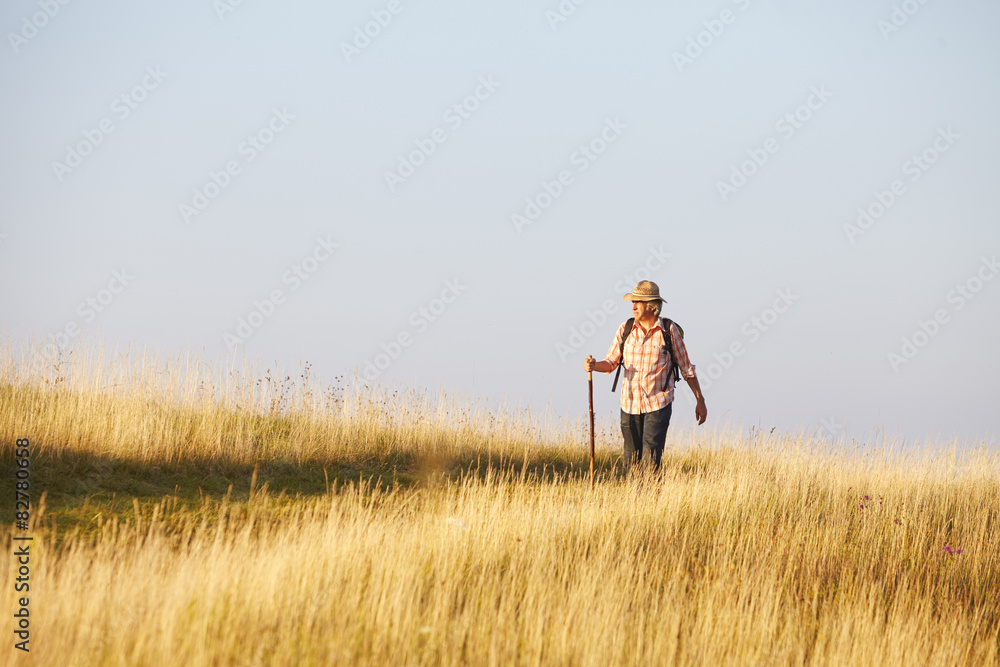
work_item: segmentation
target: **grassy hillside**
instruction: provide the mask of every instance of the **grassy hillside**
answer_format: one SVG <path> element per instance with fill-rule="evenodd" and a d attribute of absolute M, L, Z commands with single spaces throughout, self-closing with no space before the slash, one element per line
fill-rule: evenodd
<path fill-rule="evenodd" d="M 821 445 L 801 436 L 678 431 L 670 436 L 661 476 L 623 477 L 614 432 L 601 434 L 596 479 L 591 486 L 582 423 L 554 424 L 513 408 L 494 409 L 427 393 L 382 391 L 314 378 L 306 367 L 293 378 L 272 369 L 211 369 L 195 358 L 160 360 L 139 350 L 109 355 L 97 347 L 56 359 L 7 343 L 0 347 L 0 497 L 7 497 L 6 545 L 14 535 L 33 535 L 31 655 L 0 650 L 0 662 L 73 665 L 432 664 L 1000 664 L 1000 558 L 996 544 L 1000 505 L 1000 460 L 995 453 L 932 449 L 904 456 L 862 445 Z M 13 528 L 14 442 L 25 436 L 32 440 L 32 525 L 27 533 Z M 2 565 L 5 609 L 16 610 L 16 562 L 8 557 Z"/>

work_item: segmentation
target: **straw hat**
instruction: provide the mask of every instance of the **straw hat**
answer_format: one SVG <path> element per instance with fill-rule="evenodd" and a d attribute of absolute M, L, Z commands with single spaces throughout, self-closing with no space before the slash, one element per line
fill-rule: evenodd
<path fill-rule="evenodd" d="M 653 282 L 644 280 L 639 282 L 633 292 L 624 296 L 623 299 L 629 301 L 646 301 L 663 300 L 659 293 L 659 287 Z"/>

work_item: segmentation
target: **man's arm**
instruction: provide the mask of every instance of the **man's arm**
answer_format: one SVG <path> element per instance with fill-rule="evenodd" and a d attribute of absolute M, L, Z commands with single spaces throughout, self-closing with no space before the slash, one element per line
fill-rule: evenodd
<path fill-rule="evenodd" d="M 597 361 L 594 360 L 593 356 L 588 356 L 585 362 L 585 371 L 591 371 L 591 370 L 604 373 L 609 373 L 615 369 L 616 365 L 605 360 Z"/>
<path fill-rule="evenodd" d="M 704 397 L 701 391 L 700 384 L 696 376 L 684 378 L 695 396 L 697 401 L 695 412 L 698 424 L 703 424 L 707 418 L 707 408 Z"/>
<path fill-rule="evenodd" d="M 703 424 L 707 418 L 707 408 L 694 367 L 691 363 L 687 353 L 685 344 L 676 324 L 672 323 L 670 327 L 670 333 L 673 349 L 677 355 L 677 362 L 686 381 L 697 401 L 695 413 L 698 424 Z"/>

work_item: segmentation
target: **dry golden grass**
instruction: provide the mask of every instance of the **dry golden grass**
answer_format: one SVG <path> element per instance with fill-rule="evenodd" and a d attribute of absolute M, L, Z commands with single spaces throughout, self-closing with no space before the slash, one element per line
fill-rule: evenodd
<path fill-rule="evenodd" d="M 328 386 L 311 376 L 255 381 L 252 368 L 214 372 L 195 359 L 160 360 L 141 354 L 106 355 L 98 348 L 73 361 L 44 359 L 36 348 L 0 345 L 0 433 L 5 473 L 0 492 L 11 499 L 13 446 L 19 436 L 33 440 L 33 497 L 47 490 L 47 513 L 34 508 L 30 658 L 10 648 L 0 651 L 4 664 L 86 665 L 523 664 L 591 665 L 732 664 L 971 665 L 1000 663 L 1000 562 L 996 537 L 1000 507 L 1000 459 L 988 450 L 900 452 L 810 442 L 807 437 L 699 431 L 672 433 L 661 476 L 624 479 L 617 471 L 615 433 L 603 433 L 596 484 L 589 483 L 582 423 L 560 426 L 507 407 L 494 410 L 441 396 Z M 5 609 L 14 609 L 15 562 L 9 556 L 2 565 Z"/>

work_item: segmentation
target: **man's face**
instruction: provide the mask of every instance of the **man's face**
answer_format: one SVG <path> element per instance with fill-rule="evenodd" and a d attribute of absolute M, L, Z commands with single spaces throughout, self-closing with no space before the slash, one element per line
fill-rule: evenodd
<path fill-rule="evenodd" d="M 653 308 L 650 302 L 638 301 L 632 301 L 632 309 L 633 317 L 638 320 L 644 319 L 647 315 L 647 313 L 652 313 Z"/>

